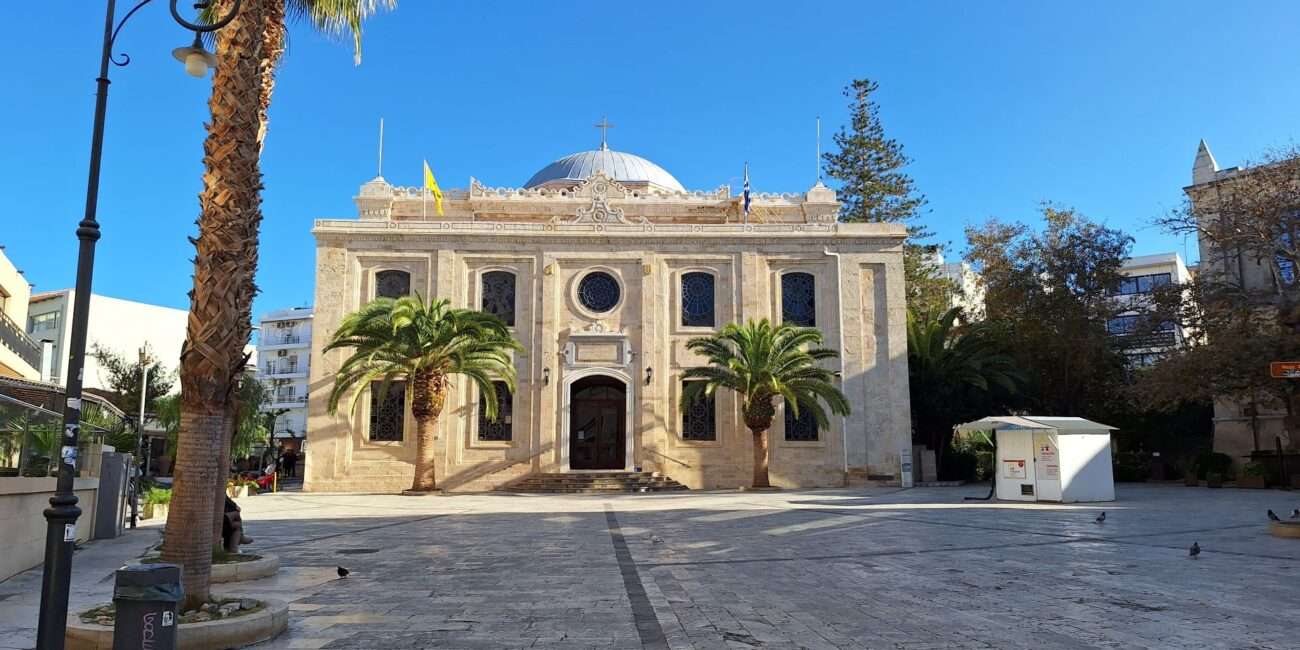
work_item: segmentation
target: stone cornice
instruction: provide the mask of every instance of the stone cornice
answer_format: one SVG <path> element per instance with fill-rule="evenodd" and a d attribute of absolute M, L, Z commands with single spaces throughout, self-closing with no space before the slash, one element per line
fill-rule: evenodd
<path fill-rule="evenodd" d="M 648 246 L 674 245 L 678 243 L 720 245 L 740 242 L 771 243 L 775 240 L 821 246 L 841 242 L 883 248 L 901 245 L 906 237 L 906 227 L 894 224 L 829 223 L 824 224 L 571 224 L 446 221 L 432 222 L 409 222 L 334 220 L 316 220 L 312 232 L 319 243 L 327 242 L 347 246 L 363 242 L 434 242 L 445 246 L 450 243 L 493 242 L 524 246 L 535 243 L 565 241 L 580 245 L 585 243 L 596 244 L 612 241 L 641 242 Z"/>

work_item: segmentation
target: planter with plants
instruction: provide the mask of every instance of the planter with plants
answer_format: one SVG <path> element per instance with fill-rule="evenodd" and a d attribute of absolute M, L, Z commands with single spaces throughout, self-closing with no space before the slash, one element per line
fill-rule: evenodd
<path fill-rule="evenodd" d="M 166 519 L 172 493 L 170 489 L 154 487 L 147 490 L 143 495 L 143 510 L 144 514 L 142 519 L 150 519 L 156 517 L 162 519 Z"/>
<path fill-rule="evenodd" d="M 266 598 L 228 597 L 213 596 L 209 601 L 196 609 L 178 612 L 177 647 L 185 648 L 212 649 L 242 647 L 275 638 L 288 627 L 288 602 Z M 98 606 L 68 617 L 64 646 L 69 650 L 91 650 L 114 647 L 113 634 L 116 612 L 112 603 Z"/>
<path fill-rule="evenodd" d="M 1221 473 L 1216 472 L 1206 473 L 1206 486 L 1210 488 L 1219 488 L 1223 487 L 1224 475 Z"/>
<path fill-rule="evenodd" d="M 1268 486 L 1267 473 L 1267 468 L 1262 464 L 1255 462 L 1249 462 L 1243 466 L 1241 476 L 1235 481 L 1238 488 L 1264 489 Z"/>
<path fill-rule="evenodd" d="M 267 554 L 233 553 L 228 552 L 218 546 L 213 548 L 210 579 L 212 583 L 225 583 L 252 580 L 273 575 L 278 572 L 280 564 L 278 556 Z M 138 560 L 139 564 L 154 564 L 162 561 L 161 555 L 150 555 Z"/>
<path fill-rule="evenodd" d="M 1188 470 L 1184 476 L 1184 482 L 1187 487 L 1200 487 L 1200 482 L 1199 478 L 1194 470 Z"/>
<path fill-rule="evenodd" d="M 257 482 L 244 479 L 233 479 L 227 483 L 227 492 L 232 499 L 237 499 L 257 494 Z"/>

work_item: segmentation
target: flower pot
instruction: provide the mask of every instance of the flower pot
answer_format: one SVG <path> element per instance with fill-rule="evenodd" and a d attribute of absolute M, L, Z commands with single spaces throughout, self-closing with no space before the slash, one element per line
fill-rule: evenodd
<path fill-rule="evenodd" d="M 247 496 L 248 490 L 247 486 L 243 485 L 233 486 L 227 488 L 228 495 L 233 499 L 238 499 Z"/>
<path fill-rule="evenodd" d="M 1188 487 L 1200 487 L 1200 482 L 1195 474 L 1188 474 L 1185 478 L 1185 485 Z"/>
<path fill-rule="evenodd" d="M 1267 481 L 1266 477 L 1260 476 L 1243 476 L 1238 479 L 1236 483 L 1237 487 L 1241 488 L 1256 489 L 1263 489 L 1267 488 Z"/>
<path fill-rule="evenodd" d="M 166 520 L 169 508 L 169 504 L 155 504 L 153 507 L 154 516 L 162 520 Z"/>
<path fill-rule="evenodd" d="M 1206 486 L 1210 488 L 1221 488 L 1223 485 L 1223 478 L 1222 474 L 1214 473 L 1209 473 L 1206 477 Z"/>
<path fill-rule="evenodd" d="M 151 503 L 144 503 L 143 505 L 142 512 L 140 518 L 141 520 L 145 520 L 152 519 L 155 513 L 155 504 Z"/>

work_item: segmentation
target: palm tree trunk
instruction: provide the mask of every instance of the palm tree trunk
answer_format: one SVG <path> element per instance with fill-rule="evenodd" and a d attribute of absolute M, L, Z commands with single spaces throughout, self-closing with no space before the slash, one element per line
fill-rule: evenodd
<path fill-rule="evenodd" d="M 759 395 L 749 397 L 743 407 L 743 416 L 745 425 L 753 435 L 753 487 L 763 488 L 770 487 L 769 476 L 769 447 L 767 434 L 771 427 L 776 412 L 770 396 Z"/>
<path fill-rule="evenodd" d="M 260 63 L 259 130 L 258 137 L 259 147 L 264 145 L 269 123 L 269 110 L 276 81 L 275 74 L 284 51 L 286 29 L 285 18 L 285 0 L 267 0 L 264 9 L 264 27 L 262 37 L 262 57 Z"/>
<path fill-rule="evenodd" d="M 753 487 L 762 488 L 770 487 L 769 474 L 769 450 L 767 429 L 752 431 L 754 439 L 753 450 L 754 457 L 753 462 Z"/>
<path fill-rule="evenodd" d="M 435 441 L 437 420 L 444 408 L 447 385 L 446 377 L 439 374 L 427 373 L 413 377 L 411 381 L 412 397 L 412 414 L 416 422 L 416 455 L 412 491 L 425 492 L 436 489 L 436 448 Z"/>
<path fill-rule="evenodd" d="M 218 63 L 209 104 L 211 119 L 204 147 L 204 187 L 200 195 L 199 237 L 193 240 L 196 250 L 187 338 L 181 355 L 182 426 L 178 441 L 173 513 L 169 513 L 162 559 L 182 564 L 182 584 L 186 597 L 184 607 L 190 608 L 208 600 L 215 498 L 225 478 L 218 475 L 220 454 L 226 445 L 227 426 L 244 344 L 248 338 L 247 310 L 241 307 L 242 294 L 247 294 L 255 271 L 261 178 L 258 162 L 258 123 L 259 67 L 264 1 L 245 1 L 233 22 L 217 32 Z M 230 10 L 230 0 L 219 2 L 218 14 Z"/>
<path fill-rule="evenodd" d="M 224 410 L 204 412 L 195 406 L 183 408 L 181 419 L 181 437 L 175 465 L 173 495 L 166 524 L 162 557 L 164 561 L 181 565 L 185 601 L 182 605 L 182 611 L 197 607 L 208 600 L 212 549 L 210 532 L 213 502 L 208 486 L 215 483 L 217 475 L 217 445 L 224 431 Z"/>
<path fill-rule="evenodd" d="M 228 409 L 225 420 L 223 423 L 224 439 L 218 459 L 218 477 L 213 522 L 213 535 L 214 545 L 220 545 L 224 541 L 222 535 L 225 511 L 226 485 L 230 473 L 229 470 L 231 461 L 230 450 L 236 425 L 235 420 L 231 415 L 231 411 L 237 411 L 237 404 L 232 403 L 232 407 Z"/>

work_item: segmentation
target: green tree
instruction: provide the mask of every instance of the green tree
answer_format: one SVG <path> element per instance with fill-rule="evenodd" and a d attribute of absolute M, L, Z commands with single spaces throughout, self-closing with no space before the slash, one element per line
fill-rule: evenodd
<path fill-rule="evenodd" d="M 495 419 L 497 398 L 493 380 L 504 381 L 513 393 L 516 375 L 511 352 L 523 350 L 500 319 L 488 313 L 450 307 L 450 301 L 437 299 L 427 303 L 417 295 L 394 299 L 378 298 L 345 317 L 324 351 L 349 348 L 353 351 L 337 371 L 328 404 L 329 412 L 336 413 L 340 401 L 351 391 L 348 410 L 352 414 L 365 389 L 377 390 L 382 401 L 394 380 L 407 382 L 409 406 L 416 423 L 416 461 L 412 491 L 428 491 L 436 489 L 434 427 L 443 410 L 452 375 L 466 376 L 477 387 L 489 418 Z"/>
<path fill-rule="evenodd" d="M 879 108 L 871 95 L 879 89 L 875 81 L 858 79 L 851 82 L 842 92 L 849 100 L 849 125 L 840 128 L 833 138 L 839 150 L 823 154 L 827 176 L 839 181 L 838 197 L 842 204 L 841 220 L 851 222 L 907 223 L 913 236 L 924 237 L 924 230 L 914 223 L 926 201 L 916 190 L 912 179 L 902 169 L 911 162 L 904 154 L 902 145 L 895 140 L 886 137 L 879 115 Z"/>
<path fill-rule="evenodd" d="M 144 360 L 143 365 L 138 355 L 129 358 L 96 342 L 92 344 L 89 354 L 96 361 L 107 376 L 106 381 L 112 392 L 107 396 L 113 404 L 124 412 L 132 414 L 138 413 L 140 402 L 141 373 L 148 368 L 146 412 L 152 412 L 157 399 L 170 393 L 175 385 L 175 371 L 167 367 L 152 353 L 148 344 L 144 345 Z"/>
<path fill-rule="evenodd" d="M 951 445 L 953 426 L 993 414 L 1004 413 L 1018 395 L 1025 381 L 1024 375 L 1016 366 L 995 324 L 986 322 L 957 327 L 956 322 L 961 310 L 953 308 L 939 317 L 908 313 L 908 352 L 909 384 L 913 428 L 918 439 L 935 452 L 937 465 L 943 475 L 945 453 Z"/>
<path fill-rule="evenodd" d="M 833 137 L 837 150 L 823 154 L 827 176 L 838 181 L 837 197 L 841 203 L 840 220 L 848 222 L 899 223 L 907 226 L 910 240 L 904 247 L 907 303 L 916 311 L 937 315 L 947 309 L 956 287 L 938 274 L 933 258 L 938 246 L 919 244 L 932 234 L 918 220 L 927 200 L 916 188 L 913 179 L 903 170 L 911 162 L 904 153 L 902 144 L 886 136 L 873 95 L 878 89 L 877 83 L 868 79 L 856 79 L 842 91 L 849 100 L 849 123 L 838 130 Z"/>
<path fill-rule="evenodd" d="M 237 385 L 245 360 L 243 350 L 249 339 L 257 262 L 262 181 L 259 158 L 264 140 L 275 72 L 284 52 L 286 17 L 303 17 L 320 30 L 333 34 L 350 32 L 359 44 L 361 22 L 380 7 L 392 7 L 395 2 L 376 0 L 254 0 L 241 3 L 237 18 L 216 33 L 217 66 L 209 101 L 210 117 L 203 158 L 204 170 L 197 238 L 190 239 L 196 248 L 187 339 L 181 355 L 182 415 L 178 440 L 174 493 L 162 553 L 163 560 L 181 565 L 186 608 L 193 608 L 209 599 L 211 540 L 204 532 L 217 517 L 229 458 L 227 451 L 238 420 Z M 234 8 L 231 0 L 219 0 L 209 5 L 207 10 L 222 16 Z"/>
<path fill-rule="evenodd" d="M 836 373 L 821 367 L 817 362 L 838 357 L 838 351 L 819 347 L 824 339 L 818 330 L 784 325 L 774 326 L 766 319 L 739 324 L 726 324 L 717 334 L 688 340 L 687 348 L 707 359 L 709 365 L 688 369 L 683 376 L 686 381 L 681 400 L 683 409 L 694 401 L 714 394 L 718 388 L 730 389 L 742 400 L 742 419 L 753 436 L 753 486 L 769 487 L 769 448 L 767 435 L 775 415 L 778 397 L 797 417 L 802 409 L 810 411 L 822 429 L 830 426 L 824 403 L 834 415 L 849 415 L 851 408 L 847 399 L 835 385 Z"/>
<path fill-rule="evenodd" d="M 1021 223 L 1008 224 L 994 220 L 966 230 L 970 248 L 967 257 L 984 282 L 987 318 L 1005 332 L 1016 366 L 1026 374 L 1028 407 L 1055 415 L 1089 417 L 1103 421 L 1107 410 L 1126 397 L 1126 360 L 1107 332 L 1107 322 L 1124 308 L 1110 297 L 1120 280 L 1119 270 L 1128 253 L 1132 240 L 1127 234 L 1091 221 L 1072 210 L 1043 205 L 1042 214 L 1045 225 L 1040 233 Z"/>
<path fill-rule="evenodd" d="M 1202 243 L 1203 255 L 1195 281 L 1188 287 L 1169 287 L 1156 301 L 1155 317 L 1179 323 L 1194 343 L 1175 351 L 1140 378 L 1143 397 L 1167 408 L 1189 401 L 1220 400 L 1221 409 L 1234 404 L 1240 415 L 1253 421 L 1267 410 L 1286 411 L 1283 425 L 1294 442 L 1300 429 L 1300 391 L 1295 382 L 1271 378 L 1267 370 L 1269 361 L 1296 359 L 1300 351 L 1300 145 L 1272 152 L 1221 182 L 1189 190 L 1197 198 L 1155 221 L 1170 233 L 1196 236 Z M 1256 426 L 1254 448 L 1269 447 L 1269 440 L 1260 441 Z"/>

